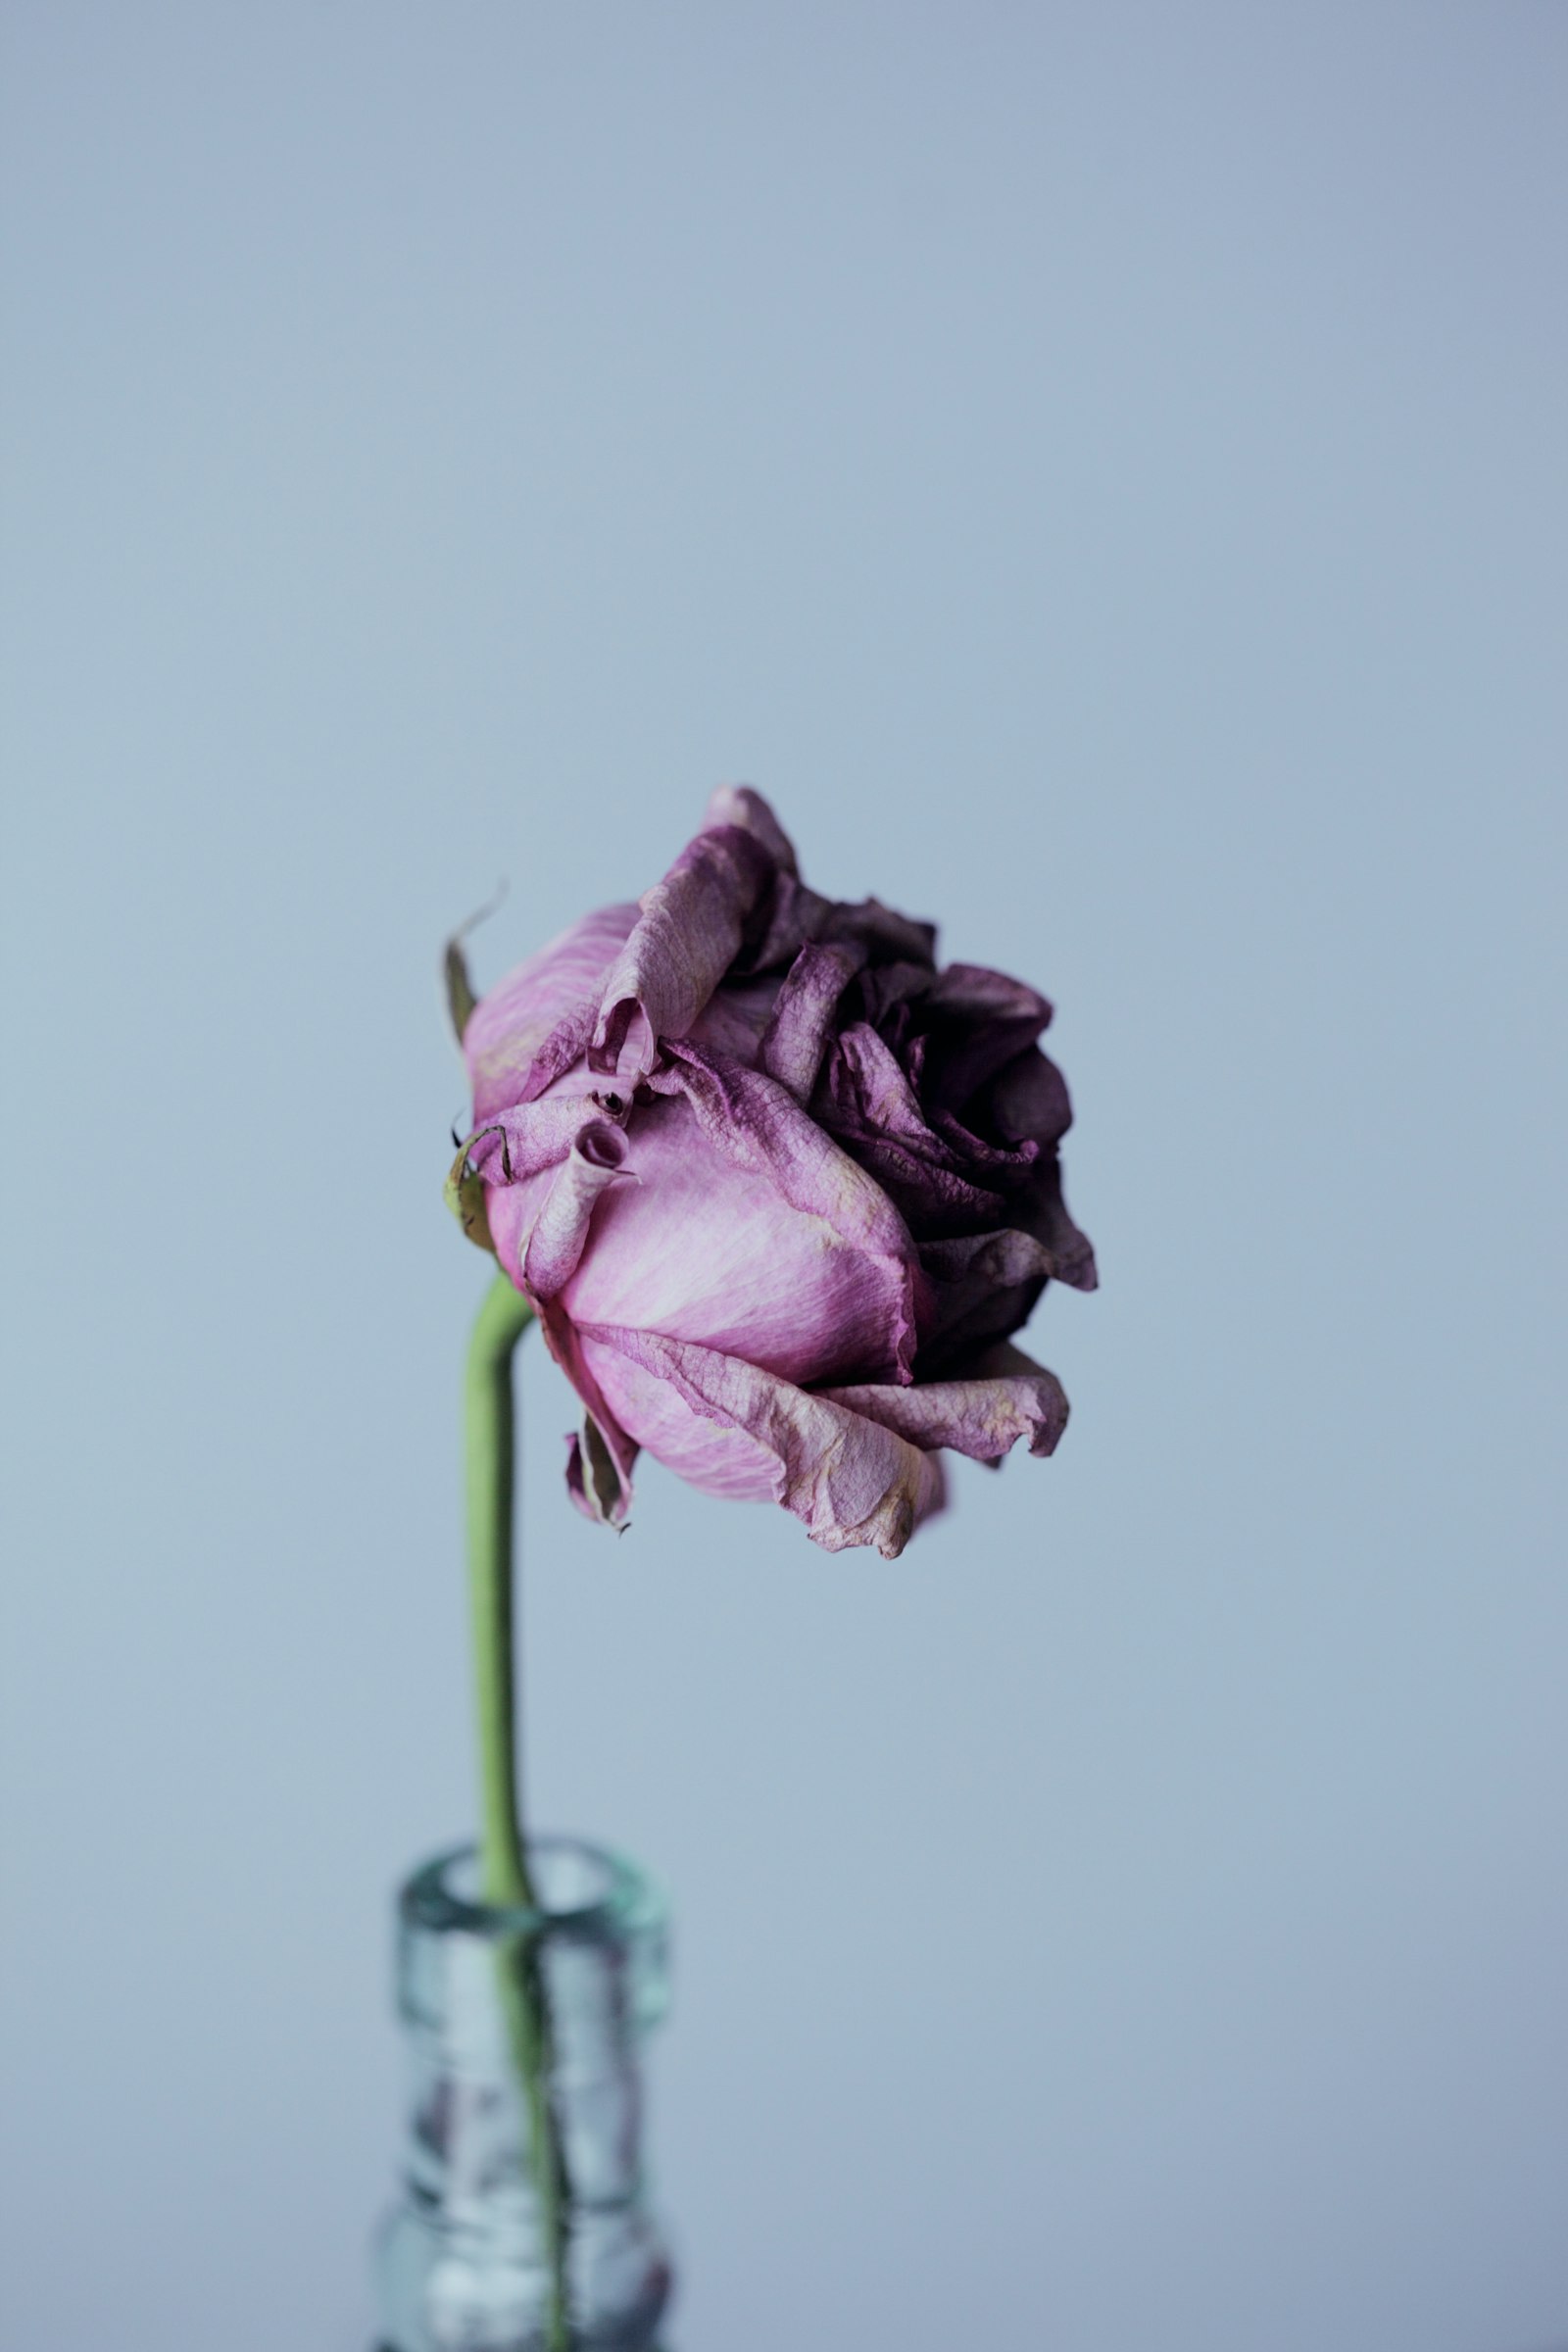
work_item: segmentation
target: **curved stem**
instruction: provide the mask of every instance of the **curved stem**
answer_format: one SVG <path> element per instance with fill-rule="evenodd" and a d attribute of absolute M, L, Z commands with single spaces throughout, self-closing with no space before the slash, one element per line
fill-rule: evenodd
<path fill-rule="evenodd" d="M 513 1554 L 515 1450 L 513 1357 L 534 1311 L 505 1275 L 498 1275 L 482 1302 L 471 1339 L 466 1373 L 466 1449 L 469 1601 L 476 1678 L 481 1800 L 480 1862 L 482 1899 L 498 1907 L 541 1910 L 528 1862 L 521 1816 L 514 1656 L 514 1584 Z M 549 2352 L 570 2352 L 571 2334 L 567 2281 L 569 2188 L 560 2129 L 550 2093 L 554 2052 L 540 1940 L 517 1936 L 497 1944 L 498 1990 L 526 2117 L 528 2152 L 549 2274 L 546 2342 Z"/>
<path fill-rule="evenodd" d="M 469 1599 L 475 1664 L 481 1797 L 481 1892 L 488 1903 L 537 1907 L 521 1829 L 515 1704 L 513 1548 L 514 1460 L 514 1352 L 534 1311 L 504 1275 L 498 1274 L 485 1296 L 473 1330 L 466 1363 L 465 1415 Z"/>

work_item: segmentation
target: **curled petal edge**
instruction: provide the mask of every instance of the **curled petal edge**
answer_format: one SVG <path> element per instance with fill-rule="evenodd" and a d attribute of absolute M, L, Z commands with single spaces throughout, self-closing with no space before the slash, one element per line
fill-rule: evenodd
<path fill-rule="evenodd" d="M 627 1146 L 622 1130 L 604 1119 L 590 1119 L 580 1127 L 526 1235 L 521 1251 L 522 1287 L 541 1305 L 557 1298 L 575 1271 L 586 1247 L 594 1211 L 606 1187 L 632 1174 L 625 1164 Z"/>
<path fill-rule="evenodd" d="M 710 796 L 704 821 L 704 830 L 732 826 L 755 835 L 782 873 L 798 879 L 799 869 L 795 849 L 764 796 L 747 785 L 722 785 Z"/>
<path fill-rule="evenodd" d="M 1068 1417 L 1068 1403 L 1058 1379 L 1015 1348 L 1004 1344 L 988 1351 L 967 1377 L 899 1389 L 870 1385 L 829 1389 L 819 1393 L 825 1397 L 889 1428 L 922 1448 L 949 1447 L 980 1461 L 997 1462 L 1022 1438 L 1035 1457 L 1049 1456 L 1058 1443 Z"/>
<path fill-rule="evenodd" d="M 621 1533 L 627 1527 L 633 1495 L 632 1471 L 640 1448 L 614 1416 L 585 1360 L 574 1327 L 556 1303 L 547 1300 L 539 1305 L 539 1322 L 550 1352 L 566 1377 L 584 1408 L 579 1431 L 567 1435 L 566 1486 L 570 1499 L 588 1518 Z"/>
<path fill-rule="evenodd" d="M 805 1391 L 749 1363 L 697 1345 L 622 1327 L 585 1326 L 581 1336 L 613 1349 L 668 1385 L 695 1415 L 743 1432 L 770 1460 L 774 1498 L 804 1522 L 813 1542 L 830 1551 L 870 1544 L 888 1559 L 898 1557 L 917 1526 L 941 1508 L 946 1494 L 939 1460 L 893 1429 L 830 1397 Z"/>
<path fill-rule="evenodd" d="M 720 825 L 696 835 L 664 877 L 643 896 L 637 922 L 606 977 L 588 1049 L 589 1068 L 604 1074 L 628 1057 L 632 1077 L 647 1075 L 664 1040 L 685 1036 L 735 959 L 752 913 L 778 870 L 770 853 L 756 835 L 735 825 Z"/>

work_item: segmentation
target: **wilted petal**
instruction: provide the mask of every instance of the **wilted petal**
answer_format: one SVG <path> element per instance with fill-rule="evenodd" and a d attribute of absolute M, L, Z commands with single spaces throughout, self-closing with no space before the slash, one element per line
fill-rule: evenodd
<path fill-rule="evenodd" d="M 1040 1457 L 1054 1451 L 1067 1421 L 1067 1401 L 1057 1378 L 1014 1348 L 1004 1345 L 992 1349 L 967 1378 L 900 1388 L 865 1385 L 823 1391 L 823 1396 L 895 1431 L 922 1448 L 950 1447 L 979 1460 L 999 1461 L 1021 1437 L 1027 1440 L 1030 1453 Z"/>
<path fill-rule="evenodd" d="M 729 1499 L 770 1502 L 775 1499 L 776 1466 L 772 1456 L 744 1430 L 698 1414 L 665 1379 L 591 1336 L 582 1342 L 582 1355 L 604 1394 L 614 1396 L 616 1414 L 637 1428 L 638 1446 L 701 1491 Z"/>
<path fill-rule="evenodd" d="M 1049 1024 L 1053 1011 L 1050 1002 L 1030 985 L 992 968 L 957 961 L 945 967 L 933 980 L 928 1001 L 954 1016 L 980 1023 L 998 1019 L 1022 1019 L 1032 1021 L 1038 1031 Z"/>
<path fill-rule="evenodd" d="M 846 1145 L 885 1191 L 920 1241 L 997 1225 L 1011 1211 L 1003 1192 L 976 1182 L 895 1137 L 878 1137 L 874 1132 L 845 1137 Z"/>
<path fill-rule="evenodd" d="M 539 1323 L 550 1351 L 566 1376 L 585 1409 L 580 1431 L 568 1437 L 566 1481 L 569 1497 L 589 1517 L 619 1530 L 626 1525 L 633 1493 L 631 1474 L 639 1448 L 605 1398 L 576 1330 L 555 1301 L 545 1301 L 539 1308 Z"/>
<path fill-rule="evenodd" d="M 936 926 L 904 916 L 873 899 L 855 905 L 830 901 L 783 873 L 777 874 L 762 930 L 748 946 L 741 960 L 743 969 L 758 972 L 775 970 L 789 964 L 804 946 L 810 944 L 842 944 L 873 963 L 903 960 L 931 969 L 936 940 Z"/>
<path fill-rule="evenodd" d="M 935 976 L 930 964 L 897 960 L 872 966 L 861 974 L 860 989 L 866 1019 L 881 1033 L 885 1033 L 891 1016 L 905 1011 L 927 994 Z"/>
<path fill-rule="evenodd" d="M 590 1224 L 602 1194 L 616 1178 L 626 1176 L 626 1138 L 619 1128 L 601 1118 L 581 1126 L 548 1192 L 523 1244 L 521 1265 L 523 1285 L 531 1298 L 540 1302 L 556 1298 L 575 1271 L 588 1240 Z"/>
<path fill-rule="evenodd" d="M 635 1324 L 749 1357 L 789 1380 L 910 1377 L 925 1291 L 907 1233 L 874 1186 L 853 1164 L 847 1203 L 828 1182 L 809 1194 L 804 1169 L 792 1169 L 792 1200 L 765 1159 L 743 1163 L 744 1130 L 709 1132 L 688 1096 L 675 1095 L 634 1111 L 629 1131 L 630 1162 L 640 1181 L 615 1189 L 599 1203 L 588 1248 L 561 1301 L 582 1323 Z M 500 1253 L 512 1243 L 511 1193 L 490 1194 L 491 1235 Z M 877 1222 L 854 1212 L 869 1194 Z"/>
<path fill-rule="evenodd" d="M 584 1516 L 620 1534 L 626 1530 L 632 1494 L 629 1479 L 623 1477 L 615 1455 L 592 1414 L 585 1407 L 578 1431 L 565 1434 L 567 1450 L 566 1481 L 568 1496 Z"/>
<path fill-rule="evenodd" d="M 662 1041 L 684 1037 L 736 956 L 750 916 L 777 869 L 769 853 L 753 834 L 729 825 L 700 833 L 685 849 L 667 875 L 643 896 L 638 920 L 605 982 L 589 1054 L 590 1065 L 599 1072 L 614 1071 L 627 1045 L 630 1077 L 647 1073 Z"/>
<path fill-rule="evenodd" d="M 798 877 L 799 869 L 795 850 L 765 798 L 748 785 L 727 785 L 718 787 L 711 796 L 705 818 L 705 829 L 733 826 L 755 835 L 784 875 Z"/>
<path fill-rule="evenodd" d="M 588 915 L 504 978 L 473 1007 L 465 1027 L 463 1045 L 474 1091 L 474 1124 L 478 1127 L 505 1108 L 542 1093 L 585 1050 L 605 976 L 639 917 L 635 905 L 618 905 Z M 534 1067 L 541 1056 L 553 1065 L 542 1075 Z"/>
<path fill-rule="evenodd" d="M 802 948 L 778 991 L 767 1028 L 760 1041 L 759 1059 L 763 1072 L 779 1082 L 802 1104 L 809 1101 L 832 1031 L 839 1001 L 861 959 L 856 951 L 844 947 L 820 945 Z"/>
<path fill-rule="evenodd" d="M 985 1173 L 990 1181 L 1004 1187 L 1033 1165 L 1040 1155 L 1040 1147 L 1032 1138 L 1018 1144 L 994 1145 L 985 1141 L 952 1111 L 937 1109 L 930 1116 L 931 1131 L 952 1154 L 955 1163 L 976 1174 Z"/>
<path fill-rule="evenodd" d="M 883 1037 L 866 1022 L 848 1025 L 836 1042 L 829 1071 L 830 1116 L 857 1140 L 905 1145 L 935 1167 L 1001 1190 L 1020 1179 L 1038 1156 L 1039 1147 L 1032 1141 L 995 1145 L 981 1138 L 951 1110 L 939 1108 L 926 1113 L 915 1082 L 921 1040 L 914 1040 L 907 1069 Z"/>
<path fill-rule="evenodd" d="M 523 1075 L 516 1099 L 527 1103 L 541 1097 L 584 1057 L 595 1020 L 594 1000 L 583 1000 L 564 1013 L 543 1040 Z"/>
<path fill-rule="evenodd" d="M 821 940 L 862 947 L 875 962 L 906 960 L 918 964 L 930 964 L 934 957 L 938 927 L 930 921 L 908 917 L 872 897 L 858 903 L 822 902 L 815 937 Z"/>
<path fill-rule="evenodd" d="M 606 1123 L 607 1113 L 603 1097 L 585 1087 L 581 1092 L 560 1093 L 546 1099 L 520 1103 L 501 1112 L 469 1136 L 464 1152 L 468 1166 L 492 1185 L 513 1185 L 564 1161 L 587 1125 Z"/>
<path fill-rule="evenodd" d="M 1068 1213 L 1062 1194 L 1059 1163 L 1054 1153 L 1038 1161 L 1020 1195 L 1009 1201 L 1008 1215 L 1039 1238 L 1052 1257 L 1054 1277 L 1069 1286 L 1087 1292 L 1098 1288 L 1098 1273 L 1092 1245 Z"/>
<path fill-rule="evenodd" d="M 768 1029 L 781 985 L 773 976 L 740 982 L 726 981 L 712 995 L 692 1025 L 687 1041 L 752 1066 L 757 1062 L 762 1041 Z"/>
<path fill-rule="evenodd" d="M 1046 1144 L 1056 1144 L 1071 1125 L 1072 1114 L 1067 1089 L 1060 1070 L 1037 1048 L 1031 1047 L 1006 1063 L 992 1083 L 989 1100 L 989 1113 L 998 1132 L 1016 1143 L 1030 1138 Z"/>
<path fill-rule="evenodd" d="M 883 1136 L 896 1136 L 931 1150 L 936 1157 L 945 1158 L 926 1120 L 908 1074 L 881 1036 L 867 1022 L 851 1023 L 837 1039 L 828 1080 L 834 1110 L 858 1129 Z"/>
<path fill-rule="evenodd" d="M 993 1181 L 979 1182 L 962 1163 L 952 1143 L 928 1127 L 909 1077 L 882 1038 L 867 1023 L 852 1024 L 835 1040 L 827 1061 L 825 1099 L 818 1104 L 822 1117 L 844 1147 L 889 1196 L 919 1240 L 1003 1224 L 1007 1214 L 1003 1191 Z M 1009 1165 L 1004 1173 L 1010 1184 L 1016 1173 Z"/>
<path fill-rule="evenodd" d="M 694 1483 L 705 1486 L 701 1446 L 681 1446 L 667 1400 L 676 1398 L 691 1417 L 749 1440 L 748 1467 L 770 1494 L 804 1521 L 813 1541 L 830 1550 L 871 1544 L 887 1558 L 898 1557 L 918 1522 L 940 1506 L 944 1490 L 936 1459 L 890 1428 L 832 1400 L 808 1393 L 741 1359 L 648 1332 L 593 1327 L 582 1332 L 602 1387 L 633 1436 Z M 647 1380 L 622 1379 L 619 1361 L 659 1383 L 657 1432 L 646 1425 Z M 734 1476 L 731 1455 L 713 1460 L 716 1477 Z"/>
<path fill-rule="evenodd" d="M 1026 1322 L 1055 1266 L 1050 1252 L 1036 1236 L 1012 1228 L 924 1243 L 919 1253 L 934 1293 L 934 1312 L 922 1348 L 921 1365 L 945 1360 L 1010 1334 Z"/>
<path fill-rule="evenodd" d="M 956 963 L 937 975 L 920 1004 L 920 1022 L 927 1032 L 924 1096 L 931 1104 L 958 1111 L 1009 1062 L 1030 1046 L 1053 1017 L 1048 1000 L 1024 983 L 985 967 Z"/>
<path fill-rule="evenodd" d="M 900 1301 L 889 1367 L 895 1378 L 907 1379 L 916 1337 L 915 1315 L 923 1299 L 916 1297 L 913 1245 L 907 1227 L 880 1185 L 825 1133 L 777 1081 L 686 1042 L 668 1047 L 668 1067 L 650 1081 L 660 1093 L 686 1098 L 701 1132 L 717 1156 L 738 1171 L 762 1180 L 781 1202 L 825 1226 L 829 1234 L 880 1266 L 897 1285 Z M 697 1211 L 697 1247 L 711 1250 L 716 1222 Z M 816 1287 L 808 1276 L 802 1283 L 803 1303 Z M 822 1235 L 814 1245 L 819 1255 L 828 1238 Z"/>

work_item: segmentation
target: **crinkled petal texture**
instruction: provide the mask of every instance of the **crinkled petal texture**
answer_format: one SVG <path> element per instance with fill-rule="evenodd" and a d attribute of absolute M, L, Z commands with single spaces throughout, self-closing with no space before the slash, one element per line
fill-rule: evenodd
<path fill-rule="evenodd" d="M 937 1457 L 886 1425 L 830 1396 L 811 1393 L 739 1356 L 655 1333 L 612 1326 L 590 1326 L 580 1334 L 601 1392 L 625 1425 L 637 1427 L 650 1449 L 700 1487 L 740 1497 L 777 1500 L 804 1521 L 811 1538 L 828 1550 L 872 1544 L 885 1557 L 896 1557 L 919 1523 L 941 1505 L 944 1485 Z"/>
<path fill-rule="evenodd" d="M 1017 1442 L 1049 1454 L 1064 1427 L 1067 1403 L 1054 1377 L 1006 1345 L 1052 1278 L 1092 1288 L 1094 1256 L 1062 1201 L 1058 1146 L 1071 1118 L 1064 1084 L 1036 1043 L 1052 1007 L 1028 986 L 980 966 L 936 967 L 934 929 L 869 900 L 854 905 L 824 899 L 801 882 L 793 847 L 761 796 L 740 786 L 715 794 L 705 828 L 642 900 L 588 915 L 476 1004 L 463 1032 L 475 1097 L 465 1167 L 483 1184 L 489 1235 L 501 1264 L 537 1304 L 548 1343 L 584 1405 L 566 1468 L 572 1499 L 599 1520 L 624 1525 L 639 1446 L 711 1493 L 782 1502 L 827 1549 L 869 1544 L 892 1557 L 943 1500 L 942 1448 L 994 1463 Z"/>
<path fill-rule="evenodd" d="M 749 920 L 776 872 L 774 862 L 756 835 L 737 826 L 721 825 L 697 836 L 664 879 L 644 896 L 637 920 L 606 981 L 589 1047 L 589 1066 L 601 1073 L 615 1071 L 625 1049 L 631 1076 L 647 1076 L 662 1040 L 685 1038 L 738 955 Z"/>
<path fill-rule="evenodd" d="M 780 1089 L 771 1089 L 798 1124 L 797 1132 L 756 1142 L 739 1118 L 727 1127 L 716 1111 L 708 1125 L 684 1092 L 656 1100 L 633 1112 L 608 1179 L 590 1198 L 570 1156 L 489 1195 L 490 1226 L 500 1262 L 524 1288 L 542 1229 L 563 1225 L 588 1198 L 593 1227 L 582 1239 L 570 1273 L 549 1293 L 576 1325 L 637 1326 L 738 1355 L 797 1382 L 853 1377 L 908 1383 L 917 1338 L 916 1299 L 925 1287 L 910 1237 L 872 1180 L 806 1120 Z"/>
<path fill-rule="evenodd" d="M 588 915 L 516 969 L 473 1008 L 461 1040 L 473 1087 L 475 1128 L 538 1097 L 585 1055 L 606 975 L 637 923 L 637 906 L 613 906 Z M 584 1092 L 597 1083 L 583 1065 Z"/>

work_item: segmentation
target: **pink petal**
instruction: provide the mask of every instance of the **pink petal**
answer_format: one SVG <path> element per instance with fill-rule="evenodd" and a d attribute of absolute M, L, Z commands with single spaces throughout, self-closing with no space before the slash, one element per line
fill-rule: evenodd
<path fill-rule="evenodd" d="M 774 976 L 741 982 L 726 981 L 714 993 L 690 1028 L 687 1041 L 754 1066 L 772 1018 L 781 984 Z"/>
<path fill-rule="evenodd" d="M 773 1456 L 743 1429 L 698 1415 L 669 1381 L 589 1335 L 579 1340 L 583 1361 L 592 1371 L 603 1396 L 613 1396 L 616 1418 L 638 1430 L 637 1444 L 687 1482 L 708 1493 L 729 1499 L 770 1502 L 776 1500 L 776 1464 Z"/>
<path fill-rule="evenodd" d="M 684 1041 L 666 1048 L 668 1067 L 650 1081 L 662 1094 L 685 1096 L 713 1161 L 734 1173 L 761 1180 L 779 1203 L 816 1222 L 808 1247 L 822 1257 L 831 1238 L 877 1264 L 900 1303 L 894 1324 L 878 1341 L 892 1352 L 872 1368 L 908 1379 L 917 1337 L 916 1320 L 928 1304 L 908 1230 L 880 1185 L 834 1142 L 777 1081 Z M 711 1250 L 720 1220 L 711 1215 L 689 1236 L 688 1248 Z M 799 1277 L 803 1305 L 820 1286 L 808 1264 Z M 790 1376 L 822 1379 L 827 1371 L 795 1364 Z M 842 1270 L 824 1255 L 820 1279 L 831 1284 Z M 846 1339 L 864 1345 L 870 1334 L 846 1324 Z M 611 1319 L 647 1323 L 651 1318 L 638 1314 Z M 677 1336 L 703 1337 L 683 1323 Z M 750 1344 L 743 1352 L 765 1361 Z M 758 1203 L 766 1196 L 754 1191 L 749 1197 Z M 716 1170 L 706 1181 L 720 1182 Z"/>
<path fill-rule="evenodd" d="M 568 1437 L 567 1494 L 587 1516 L 618 1530 L 626 1525 L 632 1497 L 632 1471 L 639 1447 L 606 1400 L 574 1328 L 554 1301 L 546 1301 L 540 1306 L 539 1319 L 549 1349 L 582 1401 L 584 1412 L 580 1433 Z"/>
<path fill-rule="evenodd" d="M 563 1305 L 576 1322 L 636 1325 L 746 1356 L 787 1379 L 908 1377 L 916 1342 L 916 1273 L 912 1245 L 868 1179 L 857 1168 L 841 1194 L 824 1182 L 813 1199 L 798 1169 L 793 1201 L 764 1158 L 746 1166 L 731 1147 L 744 1141 L 744 1131 L 710 1133 L 688 1097 L 676 1096 L 634 1110 L 628 1131 L 628 1164 L 639 1181 L 616 1187 L 600 1200 L 578 1268 L 562 1294 Z M 514 1264 L 527 1209 L 513 1202 L 531 1192 L 527 1185 L 487 1195 L 491 1235 L 504 1264 Z"/>
<path fill-rule="evenodd" d="M 587 1244 L 595 1209 L 606 1187 L 625 1175 L 626 1140 L 620 1129 L 602 1118 L 581 1125 L 567 1156 L 561 1164 L 523 1244 L 521 1265 L 522 1287 L 535 1301 L 555 1299 L 575 1271 Z"/>
<path fill-rule="evenodd" d="M 636 924 L 605 981 L 589 1053 L 590 1067 L 602 1073 L 615 1070 L 626 1048 L 629 1079 L 647 1074 L 663 1040 L 685 1037 L 737 955 L 748 919 L 778 870 L 767 851 L 753 834 L 733 825 L 699 833 L 663 879 L 643 896 Z"/>
<path fill-rule="evenodd" d="M 760 1484 L 805 1523 L 813 1541 L 832 1552 L 858 1544 L 873 1544 L 886 1558 L 898 1557 L 915 1527 L 941 1505 L 944 1486 L 938 1461 L 893 1430 L 829 1398 L 808 1393 L 739 1358 L 648 1332 L 594 1327 L 580 1335 L 603 1390 L 626 1427 L 650 1449 L 694 1483 L 734 1494 L 739 1471 L 753 1494 Z M 672 1398 L 694 1420 L 742 1437 L 748 1446 L 706 1452 L 699 1432 L 684 1433 L 671 1409 Z"/>
<path fill-rule="evenodd" d="M 467 1021 L 462 1041 L 474 1091 L 474 1125 L 482 1125 L 502 1110 L 538 1094 L 585 1050 L 604 977 L 639 917 L 635 905 L 609 906 L 585 917 L 509 974 L 478 1003 Z M 579 1042 L 561 1059 L 561 1024 L 575 1013 L 582 1027 Z M 556 1065 L 530 1085 L 536 1059 L 554 1039 Z"/>
<path fill-rule="evenodd" d="M 775 1079 L 688 1042 L 673 1043 L 667 1053 L 668 1067 L 651 1082 L 659 1093 L 686 1098 L 707 1140 L 739 1167 L 767 1175 L 791 1205 L 827 1218 L 838 1232 L 878 1253 L 906 1259 L 911 1248 L 906 1227 L 878 1188 Z"/>
<path fill-rule="evenodd" d="M 1054 1451 L 1067 1421 L 1067 1400 L 1056 1377 L 1005 1343 L 990 1351 L 968 1379 L 902 1387 L 859 1385 L 821 1392 L 828 1398 L 873 1420 L 925 1448 L 950 1447 L 985 1462 L 1001 1459 L 1020 1437 L 1027 1439 L 1031 1454 L 1042 1457 Z"/>
<path fill-rule="evenodd" d="M 522 1181 L 565 1159 L 586 1125 L 606 1122 L 607 1112 L 600 1095 L 585 1090 L 559 1093 L 543 1101 L 526 1102 L 503 1111 L 470 1135 L 466 1148 L 467 1164 L 491 1185 L 509 1185 Z"/>

